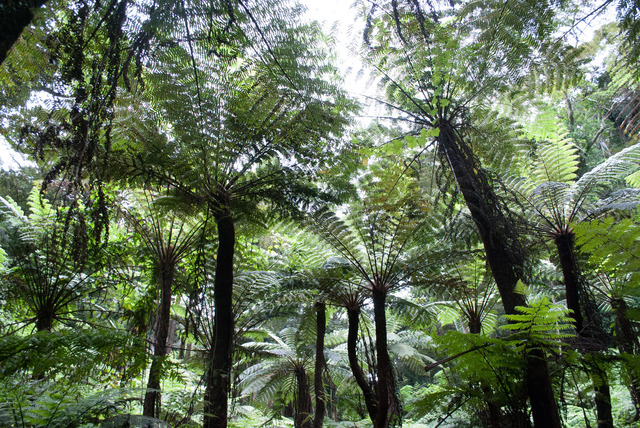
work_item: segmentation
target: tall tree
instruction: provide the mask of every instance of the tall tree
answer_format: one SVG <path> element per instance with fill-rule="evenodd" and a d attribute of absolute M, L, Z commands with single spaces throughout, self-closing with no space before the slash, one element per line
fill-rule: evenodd
<path fill-rule="evenodd" d="M 408 259 L 413 256 L 420 260 L 421 251 L 413 253 L 412 241 L 417 235 L 422 222 L 419 213 L 428 209 L 428 203 L 420 197 L 420 192 L 415 180 L 401 162 L 382 161 L 370 175 L 363 178 L 360 190 L 362 197 L 358 204 L 353 203 L 346 219 L 340 219 L 324 208 L 314 215 L 315 230 L 329 242 L 353 267 L 358 274 L 360 288 L 372 298 L 375 330 L 376 377 L 374 402 L 369 386 L 362 376 L 353 351 L 358 330 L 358 318 L 360 314 L 359 294 L 352 295 L 351 299 L 346 300 L 349 317 L 349 359 L 357 381 L 363 392 L 374 427 L 384 428 L 401 424 L 402 418 L 401 405 L 397 394 L 395 377 L 388 347 L 386 306 L 389 292 L 402 286 L 412 272 L 408 267 Z"/>
<path fill-rule="evenodd" d="M 395 119 L 405 121 L 413 126 L 413 136 L 420 135 L 419 143 L 426 146 L 432 141 L 441 157 L 441 164 L 447 168 L 474 221 L 482 241 L 490 268 L 500 294 L 505 311 L 509 314 L 517 314 L 516 308 L 525 305 L 524 296 L 516 292 L 517 281 L 527 281 L 526 257 L 512 214 L 494 190 L 490 176 L 479 162 L 476 148 L 491 133 L 479 131 L 481 121 L 473 122 L 474 115 L 483 110 L 469 108 L 470 104 L 482 100 L 490 102 L 489 94 L 496 94 L 503 85 L 510 81 L 522 63 L 516 60 L 523 52 L 508 52 L 503 56 L 480 44 L 468 43 L 464 39 L 475 34 L 455 20 L 441 21 L 444 13 L 431 4 L 431 10 L 424 10 L 418 3 L 393 0 L 382 5 L 375 5 L 370 9 L 365 35 L 365 55 L 380 77 L 386 92 L 383 103 L 390 108 Z M 544 353 L 539 349 L 531 348 L 526 351 L 528 364 L 524 382 L 528 392 L 535 424 L 540 426 L 561 427 L 561 422 Z M 526 28 L 537 23 L 528 23 L 525 17 L 514 16 L 516 22 Z M 502 137 L 503 143 L 509 140 L 507 127 Z M 505 145 L 500 148 L 506 153 L 510 149 Z M 415 136 L 410 144 L 415 144 Z"/>
<path fill-rule="evenodd" d="M 217 244 L 213 290 L 215 305 L 213 338 L 206 378 L 205 403 L 205 427 L 227 426 L 227 397 L 230 387 L 234 322 L 233 303 L 234 256 L 236 241 L 236 217 L 242 213 L 250 218 L 261 215 L 261 205 L 278 207 L 282 214 L 295 211 L 320 190 L 309 180 L 340 148 L 330 144 L 347 123 L 346 114 L 352 106 L 333 85 L 323 79 L 333 70 L 322 60 L 316 29 L 312 26 L 291 28 L 290 23 L 265 9 L 250 10 L 242 4 L 237 16 L 242 16 L 244 35 L 236 49 L 219 53 L 219 59 L 211 54 L 220 46 L 209 38 L 204 20 L 210 15 L 205 6 L 195 4 L 179 12 L 184 17 L 180 31 L 188 35 L 186 40 L 158 54 L 158 60 L 150 66 L 148 78 L 149 101 L 156 111 L 159 126 L 165 128 L 164 134 L 143 135 L 131 128 L 142 149 L 124 163 L 129 172 L 168 185 L 175 194 L 200 207 L 214 219 L 217 227 Z M 274 10 L 288 20 L 295 19 L 294 11 L 278 5 Z M 175 29 L 171 27 L 166 29 L 169 35 Z"/>
<path fill-rule="evenodd" d="M 158 309 L 154 325 L 153 342 L 153 351 L 154 355 L 150 369 L 147 385 L 147 390 L 143 404 L 143 415 L 154 418 L 159 418 L 161 406 L 160 382 L 165 358 L 168 351 L 169 328 L 171 317 L 171 309 L 173 297 L 174 280 L 179 262 L 191 251 L 202 230 L 202 226 L 197 224 L 189 225 L 187 220 L 176 212 L 164 212 L 163 208 L 149 200 L 154 196 L 145 191 L 143 201 L 137 201 L 141 205 L 136 213 L 134 208 L 124 212 L 126 218 L 141 237 L 154 260 L 157 273 L 157 283 L 159 294 L 157 305 Z M 136 204 L 136 200 L 129 203 Z"/>

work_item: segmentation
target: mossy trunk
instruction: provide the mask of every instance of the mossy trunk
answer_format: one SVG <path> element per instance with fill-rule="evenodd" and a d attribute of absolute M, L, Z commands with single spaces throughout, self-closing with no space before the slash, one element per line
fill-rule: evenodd
<path fill-rule="evenodd" d="M 554 240 L 558 253 L 560 263 L 563 274 L 565 286 L 565 295 L 568 309 L 571 309 L 571 315 L 574 319 L 574 326 L 578 335 L 582 335 L 584 328 L 584 319 L 580 304 L 580 275 L 578 266 L 575 255 L 575 240 L 574 233 L 568 230 L 555 236 Z"/>
<path fill-rule="evenodd" d="M 377 376 L 378 380 L 377 387 L 377 410 L 376 417 L 373 424 L 374 428 L 385 428 L 401 424 L 401 410 L 399 400 L 397 396 L 395 378 L 391 361 L 389 356 L 388 349 L 386 319 L 386 300 L 387 292 L 384 284 L 375 284 L 372 291 L 373 299 L 373 306 L 376 341 L 375 350 L 376 348 Z"/>
<path fill-rule="evenodd" d="M 356 304 L 347 307 L 348 317 L 348 330 L 347 347 L 349 364 L 355 380 L 363 394 L 367 412 L 372 422 L 375 420 L 377 411 L 377 401 L 375 393 L 372 387 L 367 380 L 358 361 L 357 350 L 357 346 L 359 326 L 360 307 Z"/>
<path fill-rule="evenodd" d="M 204 428 L 227 428 L 227 415 L 228 397 L 230 386 L 234 322 L 232 305 L 233 281 L 233 261 L 235 245 L 235 228 L 232 216 L 229 210 L 225 210 L 215 215 L 218 231 L 218 245 L 214 283 L 214 325 L 213 348 L 210 352 L 206 379 L 204 403 Z"/>
<path fill-rule="evenodd" d="M 175 261 L 170 247 L 167 252 L 167 256 L 165 260 L 161 260 L 159 268 L 160 303 L 158 309 L 156 329 L 154 336 L 154 356 L 149 373 L 148 383 L 143 405 L 143 415 L 150 417 L 159 417 L 161 398 L 160 385 L 163 360 L 167 352 L 167 341 L 169 334 L 170 317 L 171 313 L 172 290 L 175 268 Z"/>
<path fill-rule="evenodd" d="M 326 397 L 323 379 L 323 374 L 326 363 L 324 355 L 324 346 L 326 330 L 326 306 L 324 302 L 318 302 L 315 304 L 316 314 L 316 351 L 314 379 L 315 401 L 315 411 L 313 425 L 314 428 L 322 428 L 326 411 Z"/>
<path fill-rule="evenodd" d="M 473 158 L 473 154 L 450 123 L 440 123 L 440 133 L 437 140 L 443 158 L 448 163 L 477 228 L 485 249 L 486 258 L 497 286 L 506 314 L 517 314 L 516 307 L 525 305 L 524 295 L 516 293 L 515 289 L 519 279 L 523 279 L 524 256 L 515 229 L 505 214 L 499 200 L 482 171 Z M 534 421 L 537 427 L 554 428 L 562 428 L 560 416 L 553 391 L 546 359 L 542 352 L 525 353 L 526 363 L 525 383 Z"/>
<path fill-rule="evenodd" d="M 313 419 L 312 414 L 313 410 L 312 405 L 312 401 L 310 391 L 309 377 L 303 365 L 299 364 L 294 368 L 297 385 L 297 399 L 294 423 L 295 428 L 313 428 Z"/>
<path fill-rule="evenodd" d="M 615 327 L 615 337 L 618 350 L 622 354 L 635 355 L 640 348 L 640 342 L 633 326 L 627 315 L 628 306 L 625 300 L 621 298 L 611 300 L 611 305 L 614 311 Z M 634 404 L 635 410 L 634 420 L 638 420 L 640 415 L 640 379 L 636 369 L 627 360 L 623 360 L 623 367 L 630 381 L 628 387 Z"/>

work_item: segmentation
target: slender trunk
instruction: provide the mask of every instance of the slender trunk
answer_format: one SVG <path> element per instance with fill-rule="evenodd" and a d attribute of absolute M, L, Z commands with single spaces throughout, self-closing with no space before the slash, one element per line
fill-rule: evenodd
<path fill-rule="evenodd" d="M 563 273 L 567 306 L 572 311 L 572 315 L 575 321 L 574 326 L 578 336 L 586 338 L 594 338 L 593 334 L 597 326 L 592 324 L 593 320 L 587 319 L 586 326 L 580 302 L 582 285 L 580 272 L 575 253 L 575 235 L 570 229 L 566 229 L 561 233 L 557 234 L 554 239 Z M 587 354 L 587 358 L 591 359 L 592 363 L 588 365 L 595 393 L 594 398 L 595 402 L 599 428 L 612 428 L 613 424 L 610 391 L 605 371 L 601 369 L 597 363 L 592 360 L 593 355 Z"/>
<path fill-rule="evenodd" d="M 183 361 L 184 363 L 188 363 L 190 359 L 192 347 L 192 345 L 189 341 L 189 343 L 187 343 Z"/>
<path fill-rule="evenodd" d="M 374 319 L 376 335 L 376 347 L 378 387 L 377 390 L 378 406 L 375 420 L 374 421 L 374 428 L 385 428 L 398 424 L 401 420 L 400 404 L 396 392 L 396 385 L 392 366 L 388 351 L 386 320 L 386 298 L 387 292 L 384 285 L 374 285 L 372 290 L 373 302 Z"/>
<path fill-rule="evenodd" d="M 297 401 L 295 419 L 294 424 L 296 428 L 313 428 L 312 411 L 312 403 L 310 391 L 309 377 L 303 365 L 300 364 L 295 366 L 295 373 L 297 384 Z"/>
<path fill-rule="evenodd" d="M 314 378 L 315 400 L 316 405 L 313 426 L 315 428 L 322 428 L 326 410 L 326 397 L 323 379 L 323 372 L 326 365 L 326 361 L 324 355 L 324 345 L 326 329 L 326 306 L 324 302 L 318 302 L 315 304 L 316 312 L 316 353 Z"/>
<path fill-rule="evenodd" d="M 564 279 L 567 307 L 572 311 L 571 315 L 575 320 L 574 325 L 578 335 L 583 335 L 584 321 L 580 305 L 580 277 L 579 270 L 575 256 L 575 252 L 574 233 L 570 230 L 555 236 L 554 240 L 558 253 Z"/>
<path fill-rule="evenodd" d="M 489 398 L 491 394 L 491 389 L 486 381 L 481 381 L 481 390 L 485 399 L 486 408 L 484 411 L 483 424 L 490 428 L 501 428 L 501 412 L 500 407 L 494 404 Z M 481 334 L 482 326 L 481 318 L 479 313 L 471 313 L 468 321 L 469 333 L 478 335 Z"/>
<path fill-rule="evenodd" d="M 611 400 L 610 389 L 607 376 L 605 370 L 598 370 L 592 378 L 594 386 L 597 420 L 597 428 L 614 428 Z"/>
<path fill-rule="evenodd" d="M 441 123 L 438 144 L 452 171 L 461 193 L 476 225 L 484 246 L 487 260 L 496 283 L 506 314 L 517 314 L 516 307 L 525 305 L 524 296 L 515 292 L 515 288 L 519 279 L 523 278 L 524 256 L 520 247 L 517 234 L 500 206 L 498 198 L 469 151 L 449 123 Z M 542 351 L 525 352 L 526 366 L 525 382 L 535 424 L 539 427 L 552 428 L 561 428 L 562 424 L 553 391 L 546 359 Z"/>
<path fill-rule="evenodd" d="M 535 428 L 558 427 L 563 427 L 555 400 L 553 400 L 553 406 L 548 408 L 550 397 L 554 397 L 554 393 L 550 381 L 550 376 L 546 357 L 543 350 L 536 348 L 530 348 L 525 351 L 527 360 L 526 375 L 526 380 L 532 412 L 532 414 Z"/>
<path fill-rule="evenodd" d="M 610 390 L 607 373 L 602 361 L 597 354 L 587 354 L 585 357 L 585 369 L 591 378 L 594 389 L 594 400 L 596 405 L 597 425 L 598 428 L 614 428 L 612 411 Z"/>
<path fill-rule="evenodd" d="M 233 220 L 230 211 L 226 210 L 215 215 L 218 231 L 218 245 L 214 286 L 214 327 L 213 348 L 209 354 L 210 358 L 206 382 L 204 409 L 204 428 L 221 428 L 227 426 L 227 406 L 232 363 L 233 325 L 232 295 L 233 287 L 233 260 L 235 244 L 235 229 Z"/>
<path fill-rule="evenodd" d="M 615 323 L 615 336 L 618 350 L 622 354 L 635 355 L 640 348 L 640 343 L 637 335 L 634 330 L 633 326 L 627 315 L 628 306 L 625 300 L 621 298 L 616 298 L 611 301 L 611 305 L 614 311 Z M 623 367 L 630 380 L 628 387 L 635 409 L 635 413 L 634 420 L 638 420 L 640 413 L 640 380 L 637 375 L 636 372 L 627 359 L 623 360 Z"/>
<path fill-rule="evenodd" d="M 158 417 L 160 409 L 160 379 L 162 371 L 163 358 L 167 353 L 167 339 L 169 335 L 170 316 L 172 296 L 172 288 L 175 269 L 175 262 L 170 248 L 168 248 L 166 259 L 162 260 L 160 266 L 159 280 L 160 290 L 160 304 L 158 310 L 156 329 L 154 337 L 154 356 L 150 370 L 145 397 L 143 405 L 143 415 L 150 417 Z"/>
<path fill-rule="evenodd" d="M 357 354 L 357 345 L 359 325 L 360 308 L 356 305 L 347 307 L 348 317 L 348 332 L 347 347 L 349 364 L 354 377 L 363 394 L 366 408 L 372 422 L 376 419 L 377 407 L 376 397 L 372 387 L 367 380 L 359 364 Z"/>

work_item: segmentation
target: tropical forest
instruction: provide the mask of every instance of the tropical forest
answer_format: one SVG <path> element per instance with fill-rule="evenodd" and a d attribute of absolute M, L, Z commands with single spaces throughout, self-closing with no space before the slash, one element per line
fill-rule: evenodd
<path fill-rule="evenodd" d="M 640 427 L 640 0 L 383 0 L 323 1 L 269 0 L 0 0 L 0 427 L 82 427 L 509 428 Z"/>

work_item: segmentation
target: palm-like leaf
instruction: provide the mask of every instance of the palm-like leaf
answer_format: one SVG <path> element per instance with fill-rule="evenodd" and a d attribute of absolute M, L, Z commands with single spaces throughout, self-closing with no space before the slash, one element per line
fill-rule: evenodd
<path fill-rule="evenodd" d="M 605 197 L 607 192 L 640 167 L 640 144 L 633 145 L 608 158 L 602 163 L 578 178 L 576 176 L 578 168 L 576 149 L 572 141 L 562 133 L 550 136 L 550 141 L 543 144 L 529 168 L 527 176 L 519 181 L 516 188 L 523 200 L 529 203 L 549 232 L 558 233 L 568 228 L 570 223 L 586 216 L 600 205 L 606 207 Z M 634 192 L 625 192 L 624 202 L 631 203 Z"/>

